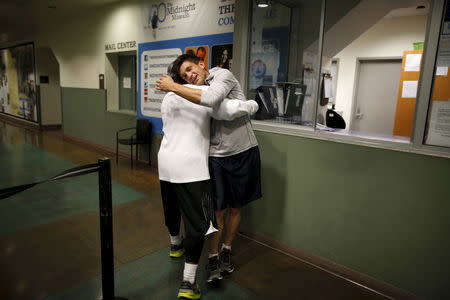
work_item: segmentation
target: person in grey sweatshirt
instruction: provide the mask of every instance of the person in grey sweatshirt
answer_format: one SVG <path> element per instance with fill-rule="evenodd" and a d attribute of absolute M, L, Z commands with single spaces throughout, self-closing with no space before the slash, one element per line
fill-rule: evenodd
<path fill-rule="evenodd" d="M 212 119 L 211 123 L 209 155 L 209 170 L 213 185 L 217 225 L 219 230 L 211 237 L 209 248 L 208 277 L 206 281 L 210 282 L 222 279 L 222 275 L 231 273 L 235 270 L 231 258 L 232 244 L 237 234 L 241 218 L 241 208 L 255 200 L 261 198 L 261 165 L 258 144 L 248 115 L 230 121 Z M 163 91 L 172 92 L 193 103 L 213 108 L 219 105 L 227 98 L 247 101 L 238 81 L 229 70 L 217 67 L 209 70 L 205 69 L 205 64 L 193 55 L 182 54 L 172 63 L 172 73 L 178 74 L 179 80 L 174 81 L 170 76 L 165 75 L 156 81 L 156 88 Z M 208 89 L 195 89 L 176 83 L 181 82 L 197 85 L 208 85 Z M 225 213 L 228 209 L 228 219 L 224 223 Z"/>

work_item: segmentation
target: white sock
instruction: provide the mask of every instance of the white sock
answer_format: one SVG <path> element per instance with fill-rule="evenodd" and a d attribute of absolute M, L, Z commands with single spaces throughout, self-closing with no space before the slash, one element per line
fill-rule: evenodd
<path fill-rule="evenodd" d="M 223 243 L 222 244 L 222 248 L 220 249 L 224 250 L 222 249 L 226 249 L 230 251 L 231 251 L 232 246 L 231 245 L 227 245 Z"/>
<path fill-rule="evenodd" d="M 208 255 L 208 259 L 214 257 L 218 257 L 218 253 L 212 253 L 214 254 L 210 253 Z"/>
<path fill-rule="evenodd" d="M 183 273 L 183 279 L 184 281 L 188 281 L 193 284 L 195 282 L 196 272 L 198 265 L 196 264 L 185 263 L 185 265 Z"/>
<path fill-rule="evenodd" d="M 180 245 L 182 241 L 182 239 L 180 235 L 181 234 L 179 234 L 175 236 L 169 235 L 170 239 L 170 243 L 173 245 Z"/>

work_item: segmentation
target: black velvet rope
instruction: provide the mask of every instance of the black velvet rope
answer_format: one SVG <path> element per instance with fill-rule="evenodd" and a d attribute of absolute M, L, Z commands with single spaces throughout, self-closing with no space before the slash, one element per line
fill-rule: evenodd
<path fill-rule="evenodd" d="M 8 188 L 0 189 L 0 200 L 4 199 L 28 189 L 36 185 L 48 182 L 62 179 L 70 177 L 78 176 L 95 172 L 97 172 L 100 168 L 98 163 L 93 163 L 95 164 L 90 164 L 69 169 L 49 179 L 33 183 L 25 184 Z"/>

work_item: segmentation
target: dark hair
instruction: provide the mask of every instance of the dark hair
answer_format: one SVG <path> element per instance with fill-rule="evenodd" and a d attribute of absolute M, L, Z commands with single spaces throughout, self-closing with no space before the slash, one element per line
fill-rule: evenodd
<path fill-rule="evenodd" d="M 199 58 L 193 55 L 187 54 L 183 54 L 179 56 L 169 65 L 168 69 L 168 73 L 176 83 L 184 84 L 187 83 L 184 79 L 183 80 L 179 74 L 180 65 L 181 66 L 185 61 L 189 61 L 194 63 L 197 64 L 201 61 L 200 60 Z"/>
<path fill-rule="evenodd" d="M 192 49 L 188 49 L 185 54 L 191 55 L 195 55 L 195 53 Z"/>
<path fill-rule="evenodd" d="M 205 54 L 206 52 L 206 48 L 202 46 L 201 46 L 197 48 L 196 52 L 197 54 L 200 50 L 204 52 Z"/>

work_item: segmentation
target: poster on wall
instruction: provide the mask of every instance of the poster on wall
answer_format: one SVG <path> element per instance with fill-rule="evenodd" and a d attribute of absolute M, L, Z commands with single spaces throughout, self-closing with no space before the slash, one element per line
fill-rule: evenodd
<path fill-rule="evenodd" d="M 35 77 L 34 47 L 32 43 L 8 48 L 0 49 L 0 112 L 22 118 L 34 122 L 38 121 L 36 85 Z"/>
<path fill-rule="evenodd" d="M 139 79 L 138 88 L 138 97 L 139 101 L 138 110 L 138 116 L 152 119 L 154 131 L 160 133 L 162 132 L 161 114 L 161 103 L 166 93 L 162 91 L 156 90 L 156 80 L 166 74 L 168 65 L 176 59 L 180 55 L 186 53 L 193 54 L 204 60 L 209 68 L 217 66 L 222 61 L 227 62 L 231 66 L 231 54 L 233 34 L 231 33 L 202 36 L 165 41 L 153 42 L 139 44 L 138 51 Z M 230 56 L 226 53 L 229 50 Z"/>
<path fill-rule="evenodd" d="M 426 144 L 438 146 L 450 147 L 450 100 L 448 101 L 432 101 L 431 105 L 431 110 L 430 121 L 426 138 Z"/>
<path fill-rule="evenodd" d="M 146 1 L 141 3 L 142 26 L 144 35 L 141 40 L 146 41 L 172 40 L 173 39 L 224 33 L 233 32 L 234 26 L 235 0 L 172 0 L 170 1 Z"/>
<path fill-rule="evenodd" d="M 199 57 L 208 68 L 219 66 L 226 68 L 231 68 L 232 60 L 232 49 L 234 25 L 235 0 L 173 0 L 169 1 L 141 1 L 141 8 L 143 35 L 139 40 L 146 41 L 138 45 L 138 116 L 152 119 L 154 133 L 162 133 L 162 126 L 160 109 L 162 100 L 166 93 L 155 89 L 156 80 L 167 73 L 167 66 L 181 54 L 188 53 Z"/>
<path fill-rule="evenodd" d="M 425 143 L 429 145 L 446 147 L 450 147 L 450 97 L 448 87 L 449 76 L 448 72 L 448 68 L 450 65 L 450 2 L 447 2 L 444 19 L 442 25 L 435 68 L 436 69 L 433 86 L 433 96 L 430 105 Z"/>

